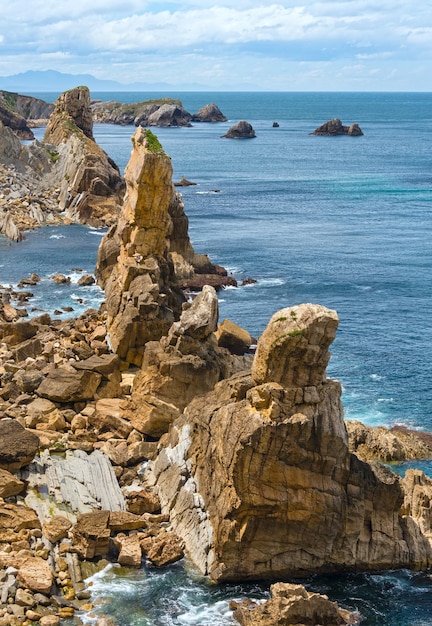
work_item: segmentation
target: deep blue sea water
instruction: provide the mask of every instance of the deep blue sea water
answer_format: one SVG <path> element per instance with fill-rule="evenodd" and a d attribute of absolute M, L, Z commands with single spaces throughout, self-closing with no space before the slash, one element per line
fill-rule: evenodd
<path fill-rule="evenodd" d="M 221 124 L 196 124 L 191 128 L 153 129 L 173 162 L 174 181 L 184 176 L 198 185 L 182 189 L 192 242 L 198 252 L 207 252 L 214 262 L 224 265 L 238 278 L 252 277 L 258 281 L 255 285 L 223 291 L 220 300 L 220 318 L 228 317 L 258 337 L 272 314 L 280 308 L 303 302 L 316 302 L 338 310 L 340 325 L 327 372 L 342 382 L 346 418 L 387 426 L 397 423 L 432 431 L 432 218 L 432 93 L 197 93 L 177 94 L 91 94 L 94 98 L 136 101 L 163 95 L 178 97 L 191 114 L 213 101 L 230 120 Z M 73 300 L 84 297 L 83 307 L 100 302 L 102 296 L 95 287 L 77 294 L 76 283 L 62 290 L 47 278 L 58 270 L 77 278 L 76 268 L 92 271 L 101 232 L 81 226 L 35 230 L 23 243 L 10 245 L 0 240 L 0 283 L 15 283 L 32 271 L 39 271 L 45 280 L 34 290 L 38 305 L 51 310 Z M 366 624 L 385 626 L 432 624 L 432 582 L 426 574 L 394 573 L 309 580 L 313 588 L 327 589 L 329 595 L 347 606 L 357 606 L 367 618 Z M 130 594 L 152 593 L 153 585 L 165 591 L 157 612 L 148 612 L 143 599 L 144 614 L 117 609 L 119 624 L 230 624 L 225 599 L 231 592 L 214 588 L 187 576 L 178 567 L 166 570 L 170 583 L 144 573 L 119 578 L 120 591 L 112 581 L 98 579 L 97 586 L 108 585 L 116 599 L 130 597 L 121 585 L 130 585 Z M 133 128 L 97 124 L 94 130 L 96 139 L 123 170 L 130 156 Z M 361 137 L 316 137 L 308 134 L 332 117 L 339 117 L 345 125 L 357 122 L 365 134 Z M 257 138 L 239 141 L 220 138 L 228 128 L 242 118 L 252 123 Z M 161 606 L 167 604 L 167 614 L 160 616 Z"/>

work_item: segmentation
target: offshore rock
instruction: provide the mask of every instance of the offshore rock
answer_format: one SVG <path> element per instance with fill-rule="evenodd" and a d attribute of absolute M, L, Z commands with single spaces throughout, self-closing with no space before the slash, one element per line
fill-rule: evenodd
<path fill-rule="evenodd" d="M 201 108 L 197 113 L 192 116 L 192 121 L 197 122 L 206 122 L 210 123 L 225 122 L 228 120 L 222 113 L 217 105 L 213 103 L 210 103 Z"/>
<path fill-rule="evenodd" d="M 286 583 L 277 583 L 270 586 L 271 599 L 259 604 L 252 601 L 234 602 L 229 606 L 234 610 L 233 617 L 243 626 L 314 626 L 321 624 L 328 626 L 338 626 L 358 624 L 360 620 L 358 615 L 339 608 L 335 602 L 330 602 L 327 596 L 307 591 L 302 585 Z"/>
<path fill-rule="evenodd" d="M 354 123 L 349 126 L 344 126 L 339 118 L 335 118 L 330 120 L 309 134 L 314 135 L 331 136 L 340 135 L 359 136 L 364 135 L 357 123 Z"/>
<path fill-rule="evenodd" d="M 222 137 L 227 138 L 241 139 L 244 138 L 255 138 L 256 136 L 255 132 L 251 124 L 245 120 L 241 120 L 231 127 Z"/>
<path fill-rule="evenodd" d="M 408 501 L 403 481 L 384 466 L 362 463 L 349 449 L 341 402 L 341 385 L 336 381 L 326 378 L 325 371 L 329 358 L 328 348 L 335 336 L 338 320 L 336 313 L 319 305 L 305 304 L 281 310 L 272 317 L 258 344 L 251 375 L 244 373 L 218 383 L 213 391 L 192 401 L 173 425 L 155 462 L 151 464 L 148 476 L 157 488 L 163 513 L 169 513 L 174 530 L 185 541 L 186 549 L 199 569 L 216 581 L 269 578 L 307 575 L 313 572 L 382 569 L 399 567 L 426 568 L 431 562 L 430 511 L 425 503 L 431 485 L 425 479 Z"/>
<path fill-rule="evenodd" d="M 91 102 L 91 107 L 94 121 L 98 123 L 109 123 L 123 125 L 131 125 L 147 127 L 152 126 L 170 127 L 171 126 L 191 126 L 190 122 L 192 117 L 184 108 L 180 100 L 169 98 L 161 98 L 159 99 L 126 104 L 113 101 L 106 102 L 96 101 Z"/>
<path fill-rule="evenodd" d="M 180 105 L 174 104 L 164 104 L 155 111 L 149 115 L 147 119 L 139 118 L 136 120 L 139 125 L 158 126 L 163 127 L 190 126 L 191 115 Z"/>
<path fill-rule="evenodd" d="M 124 192 L 124 184 L 117 166 L 95 142 L 93 136 L 93 124 L 89 90 L 85 87 L 78 87 L 62 94 L 57 100 L 44 135 L 44 142 L 54 146 L 58 155 L 54 174 L 56 182 L 60 189 L 59 202 L 60 206 L 72 220 L 98 227 L 112 224 L 117 219 Z"/>

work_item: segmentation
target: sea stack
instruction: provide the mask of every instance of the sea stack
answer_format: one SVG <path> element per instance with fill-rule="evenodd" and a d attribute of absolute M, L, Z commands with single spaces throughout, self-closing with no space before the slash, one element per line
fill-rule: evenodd
<path fill-rule="evenodd" d="M 274 314 L 259 340 L 251 371 L 218 383 L 213 391 L 192 401 L 173 426 L 150 472 L 161 500 L 163 512 L 169 514 L 174 528 L 184 541 L 188 552 L 199 569 L 216 581 L 305 576 L 314 572 L 427 567 L 431 563 L 430 512 L 414 503 L 412 485 L 418 478 L 401 479 L 382 465 L 364 463 L 349 451 L 347 431 L 344 425 L 340 383 L 326 377 L 326 368 L 330 355 L 328 349 L 335 336 L 338 323 L 336 312 L 315 304 L 304 304 L 280 310 Z M 423 476 L 417 494 L 429 492 L 431 481 Z"/>

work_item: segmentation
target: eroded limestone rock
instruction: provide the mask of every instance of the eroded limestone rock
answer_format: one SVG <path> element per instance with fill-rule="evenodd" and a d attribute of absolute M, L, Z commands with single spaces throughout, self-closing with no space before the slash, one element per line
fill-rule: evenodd
<path fill-rule="evenodd" d="M 405 490 L 401 479 L 383 466 L 364 463 L 349 451 L 338 382 L 325 377 L 329 345 L 335 335 L 338 320 L 335 312 L 318 305 L 302 305 L 278 311 L 259 340 L 251 376 L 246 373 L 218 383 L 212 392 L 193 400 L 173 425 L 149 474 L 157 487 L 163 512 L 170 514 L 174 530 L 184 539 L 187 551 L 201 570 L 217 581 L 303 575 L 313 572 L 403 567 L 424 568 L 431 562 L 432 551 L 429 531 L 430 513 L 429 507 L 413 505 L 429 487 L 422 484 L 418 496 L 404 506 Z"/>
<path fill-rule="evenodd" d="M 212 389 L 217 382 L 228 374 L 231 361 L 223 350 L 219 349 L 214 332 L 217 328 L 218 312 L 218 300 L 214 287 L 204 286 L 202 291 L 182 313 L 179 321 L 173 323 L 167 335 L 158 342 L 149 342 L 146 347 L 141 371 L 135 376 L 129 412 L 130 422 L 138 431 L 153 437 L 158 437 L 167 432 L 170 425 L 192 399 Z"/>
<path fill-rule="evenodd" d="M 87 87 L 77 87 L 60 95 L 56 102 L 44 135 L 44 143 L 55 147 L 57 157 L 54 175 L 60 189 L 59 205 L 72 220 L 96 226 L 110 225 L 117 220 L 124 192 L 124 183 L 117 166 L 94 140 L 92 113 L 90 105 L 90 95 Z"/>
<path fill-rule="evenodd" d="M 186 298 L 182 290 L 195 275 L 195 264 L 201 260 L 201 255 L 196 255 L 188 237 L 188 223 L 181 197 L 175 190 L 172 180 L 172 164 L 156 137 L 149 131 L 139 126 L 132 139 L 134 149 L 125 171 L 127 190 L 121 215 L 117 227 L 111 229 L 102 241 L 99 249 L 96 275 L 106 294 L 107 321 L 110 343 L 114 352 L 123 360 L 136 365 L 141 365 L 145 344 L 165 336 L 172 324 L 179 319 Z M 218 283 L 223 284 L 225 279 L 207 259 Z"/>

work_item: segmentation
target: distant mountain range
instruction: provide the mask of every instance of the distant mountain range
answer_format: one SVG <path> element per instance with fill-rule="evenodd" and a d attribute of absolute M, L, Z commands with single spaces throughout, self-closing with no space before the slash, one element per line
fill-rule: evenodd
<path fill-rule="evenodd" d="M 5 76 L 0 76 L 0 90 L 3 90 L 26 94 L 29 93 L 52 92 L 56 92 L 60 93 L 78 86 L 86 86 L 92 91 L 157 91 L 178 90 L 180 88 L 163 82 L 151 84 L 139 83 L 123 84 L 113 80 L 100 80 L 89 74 L 68 74 L 53 70 L 38 71 L 30 70 L 25 72 L 13 75 Z M 181 91 L 194 90 L 206 91 L 205 87 L 197 85 L 183 85 Z"/>

